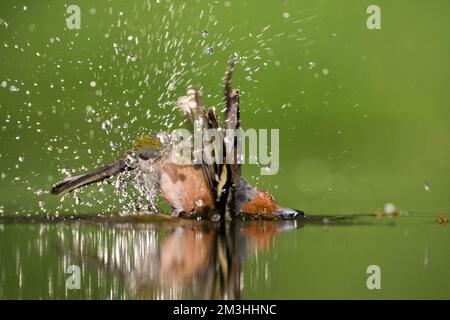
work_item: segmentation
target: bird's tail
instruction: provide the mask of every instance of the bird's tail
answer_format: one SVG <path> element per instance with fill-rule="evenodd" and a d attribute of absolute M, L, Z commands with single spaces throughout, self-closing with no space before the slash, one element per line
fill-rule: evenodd
<path fill-rule="evenodd" d="M 64 194 L 72 191 L 82 186 L 102 181 L 121 172 L 125 171 L 128 167 L 125 160 L 121 159 L 113 163 L 100 168 L 93 172 L 78 176 L 68 178 L 64 180 L 60 183 L 56 185 L 51 189 L 51 193 L 55 195 Z"/>

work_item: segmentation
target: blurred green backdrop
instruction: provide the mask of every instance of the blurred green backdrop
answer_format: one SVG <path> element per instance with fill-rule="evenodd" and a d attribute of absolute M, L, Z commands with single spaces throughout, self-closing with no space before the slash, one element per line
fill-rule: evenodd
<path fill-rule="evenodd" d="M 245 165 L 244 174 L 251 182 L 271 191 L 280 203 L 309 213 L 338 214 L 373 212 L 390 201 L 403 210 L 417 213 L 412 217 L 382 220 L 374 224 L 324 228 L 315 225 L 280 235 L 267 250 L 250 257 L 244 267 L 244 298 L 449 298 L 449 279 L 445 276 L 450 264 L 448 252 L 449 229 L 434 222 L 438 214 L 450 212 L 450 92 L 449 88 L 450 60 L 450 4 L 449 0 L 345 1 L 300 0 L 296 1 L 171 1 L 161 0 L 91 1 L 2 1 L 0 6 L 0 216 L 90 213 L 123 211 L 111 186 L 92 186 L 62 201 L 47 194 L 50 186 L 69 174 L 77 174 L 109 162 L 124 154 L 134 138 L 151 131 L 175 129 L 183 119 L 174 107 L 176 99 L 190 86 L 202 87 L 206 104 L 220 108 L 222 100 L 222 79 L 227 61 L 231 55 L 238 59 L 233 84 L 241 90 L 242 121 L 245 128 L 280 128 L 280 172 L 273 176 L 259 176 L 258 166 Z M 65 290 L 65 266 L 69 263 L 82 264 L 78 260 L 55 251 L 67 238 L 84 239 L 97 251 L 95 238 L 112 239 L 122 232 L 131 239 L 147 238 L 150 232 L 134 224 L 130 230 L 89 225 L 0 224 L 0 298 L 120 298 L 133 297 L 113 275 L 100 273 L 95 265 L 83 269 L 83 291 L 73 292 Z M 379 264 L 383 270 L 382 291 L 366 289 L 366 266 Z M 369 30 L 366 26 L 368 4 L 380 5 L 382 30 Z M 81 30 L 66 29 L 67 5 L 77 4 L 81 10 Z M 108 239 L 107 246 L 117 243 Z"/>
<path fill-rule="evenodd" d="M 449 212 L 450 163 L 450 93 L 448 89 L 450 45 L 448 40 L 450 3 L 446 1 L 375 1 L 381 8 L 382 30 L 370 30 L 366 27 L 367 7 L 374 1 L 193 1 L 139 0 L 90 2 L 92 1 L 0 1 L 0 78 L 1 164 L 0 207 L 3 215 L 55 213 L 98 213 L 116 202 L 110 186 L 100 195 L 97 187 L 89 187 L 81 193 L 83 204 L 76 205 L 71 196 L 63 202 L 44 193 L 56 182 L 64 177 L 61 169 L 72 169 L 76 174 L 108 162 L 122 155 L 136 137 L 147 132 L 178 127 L 182 119 L 173 103 L 191 85 L 203 88 L 205 103 L 220 108 L 222 96 L 222 78 L 228 58 L 234 54 L 239 60 L 233 84 L 242 91 L 242 124 L 248 128 L 280 128 L 281 149 L 279 174 L 259 177 L 259 167 L 246 165 L 244 174 L 250 181 L 270 190 L 281 203 L 315 213 L 372 212 L 387 202 L 393 202 L 401 209 L 435 215 Z M 81 30 L 66 29 L 66 6 L 77 4 L 81 10 Z M 111 206 L 110 211 L 119 211 L 119 207 Z M 426 182 L 432 188 L 425 191 Z"/>

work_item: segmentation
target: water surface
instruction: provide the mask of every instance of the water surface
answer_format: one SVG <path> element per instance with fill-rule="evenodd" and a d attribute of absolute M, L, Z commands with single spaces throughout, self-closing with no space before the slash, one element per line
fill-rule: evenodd
<path fill-rule="evenodd" d="M 449 228 L 426 217 L 361 217 L 323 223 L 320 219 L 314 222 L 292 221 L 256 221 L 229 223 L 216 223 L 203 221 L 159 219 L 145 217 L 90 219 L 50 222 L 23 220 L 19 222 L 3 221 L 0 225 L 0 299 L 7 299 L 188 299 L 227 299 L 278 298 L 295 299 L 329 298 L 450 298 L 450 280 L 446 275 L 450 267 L 448 244 L 450 239 Z M 368 290 L 366 283 L 369 276 L 365 271 L 369 265 L 379 265 L 381 272 L 381 290 Z M 67 268 L 72 265 L 80 267 L 79 289 L 71 289 L 69 282 L 72 271 Z"/>

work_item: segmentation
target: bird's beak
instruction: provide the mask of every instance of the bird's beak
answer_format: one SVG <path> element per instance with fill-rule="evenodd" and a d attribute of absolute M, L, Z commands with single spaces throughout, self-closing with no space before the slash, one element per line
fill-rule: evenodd
<path fill-rule="evenodd" d="M 296 219 L 301 218 L 304 216 L 304 212 L 303 212 L 299 210 L 288 208 L 278 208 L 275 212 L 275 214 L 279 219 L 286 220 Z"/>

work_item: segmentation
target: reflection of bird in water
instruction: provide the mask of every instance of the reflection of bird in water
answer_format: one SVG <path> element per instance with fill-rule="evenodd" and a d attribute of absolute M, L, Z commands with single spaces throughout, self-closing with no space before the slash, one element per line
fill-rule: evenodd
<path fill-rule="evenodd" d="M 273 238 L 278 232 L 297 228 L 297 221 L 254 221 L 238 223 L 219 223 L 183 220 L 173 224 L 113 224 L 97 233 L 99 237 L 86 237 L 80 241 L 74 239 L 72 247 L 63 249 L 76 261 L 81 260 L 86 268 L 96 260 L 99 269 L 118 274 L 123 279 L 131 297 L 138 298 L 165 299 L 241 299 L 243 291 L 243 264 L 246 257 L 262 249 L 267 249 Z M 168 230 L 172 231 L 160 240 L 159 235 L 164 234 Z"/>
<path fill-rule="evenodd" d="M 204 161 L 199 165 L 175 163 L 171 157 L 171 152 L 173 145 L 167 134 L 162 133 L 158 135 L 141 137 L 134 145 L 125 158 L 103 167 L 91 173 L 69 178 L 52 188 L 52 194 L 64 194 L 85 185 L 101 181 L 125 171 L 132 171 L 136 169 L 141 172 L 144 178 L 142 183 L 139 183 L 139 189 L 151 204 L 157 190 L 161 193 L 167 202 L 172 206 L 174 215 L 189 216 L 193 215 L 208 216 L 214 220 L 219 217 L 229 220 L 238 214 L 269 219 L 293 219 L 304 214 L 301 211 L 282 207 L 276 203 L 274 199 L 268 192 L 264 192 L 252 187 L 240 176 L 241 170 L 238 160 L 240 153 L 238 149 L 238 137 L 234 136 L 226 143 L 227 136 L 220 143 L 211 139 L 209 143 L 213 145 L 215 156 L 222 152 L 224 156 L 225 163 L 215 161 L 211 164 Z M 225 121 L 222 129 L 219 120 L 213 108 L 206 110 L 203 104 L 200 92 L 193 90 L 189 90 L 187 96 L 179 98 L 179 106 L 190 122 L 192 131 L 195 123 L 200 123 L 204 130 L 215 129 L 219 133 L 228 130 L 240 130 L 240 108 L 238 91 L 231 89 L 232 61 L 230 63 L 225 76 Z M 150 210 L 157 210 L 153 205 Z"/>

